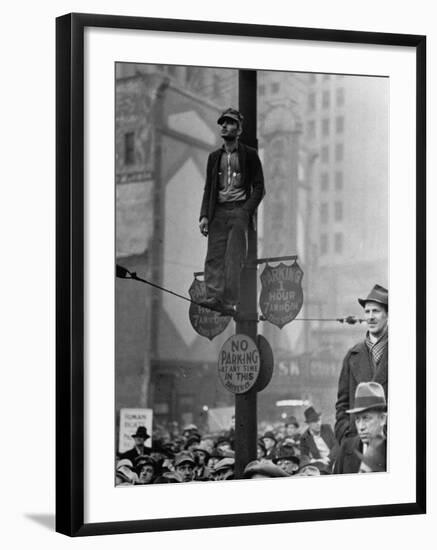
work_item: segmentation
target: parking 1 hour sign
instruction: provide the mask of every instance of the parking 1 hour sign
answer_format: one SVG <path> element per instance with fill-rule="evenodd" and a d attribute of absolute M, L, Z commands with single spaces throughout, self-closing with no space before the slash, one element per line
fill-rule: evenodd
<path fill-rule="evenodd" d="M 260 370 L 260 353 L 254 341 L 249 337 L 243 334 L 237 334 L 230 337 L 223 345 L 220 351 L 218 361 L 218 371 L 219 377 L 222 383 L 227 390 L 235 394 L 240 394 L 249 391 L 254 385 L 258 377 Z"/>
<path fill-rule="evenodd" d="M 280 328 L 294 319 L 299 312 L 303 304 L 303 293 L 302 284 L 303 272 L 296 262 L 290 266 L 281 263 L 277 266 L 273 267 L 267 264 L 264 269 L 260 277 L 262 286 L 260 297 L 260 308 L 266 320 Z"/>

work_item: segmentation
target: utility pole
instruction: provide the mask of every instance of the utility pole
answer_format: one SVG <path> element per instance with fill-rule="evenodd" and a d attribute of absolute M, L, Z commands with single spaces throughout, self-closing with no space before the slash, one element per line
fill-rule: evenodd
<path fill-rule="evenodd" d="M 235 478 L 242 478 L 243 471 L 248 462 L 256 459 L 257 453 L 257 391 L 252 387 L 247 393 L 235 395 L 235 451 L 236 455 Z M 258 319 L 257 310 L 257 229 L 249 226 L 248 235 L 248 253 L 246 263 L 241 272 L 240 285 L 240 303 L 236 321 L 236 333 L 248 335 L 256 344 Z M 241 138 L 242 142 L 257 149 L 257 72 L 252 70 L 239 70 L 239 109 L 244 117 L 243 132 Z"/>

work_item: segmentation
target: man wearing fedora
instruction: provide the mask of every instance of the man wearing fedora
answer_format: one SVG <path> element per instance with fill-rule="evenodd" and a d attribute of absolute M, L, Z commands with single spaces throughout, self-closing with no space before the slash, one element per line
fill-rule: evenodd
<path fill-rule="evenodd" d="M 248 463 L 245 468 L 243 474 L 243 478 L 247 479 L 270 478 L 289 477 L 290 475 L 284 469 L 279 466 L 268 460 L 262 459 L 264 460 L 255 460 Z"/>
<path fill-rule="evenodd" d="M 322 424 L 321 419 L 321 413 L 317 411 L 311 406 L 304 411 L 305 420 L 308 425 L 307 429 L 302 435 L 300 442 L 301 462 L 320 463 L 326 466 L 331 470 L 337 455 L 338 449 L 338 445 L 333 432 L 332 427 L 328 424 Z"/>
<path fill-rule="evenodd" d="M 273 463 L 277 465 L 283 469 L 287 474 L 291 475 L 295 475 L 299 468 L 300 464 L 300 460 L 298 456 L 297 457 L 293 445 L 285 444 L 280 446 L 276 453 L 276 457 L 273 459 Z"/>
<path fill-rule="evenodd" d="M 277 440 L 273 431 L 269 430 L 267 431 L 266 431 L 262 437 L 262 440 L 264 444 L 266 451 L 265 458 L 271 460 L 276 456 L 276 450 Z"/>
<path fill-rule="evenodd" d="M 357 436 L 344 438 L 339 454 L 334 466 L 334 473 L 361 473 L 371 471 L 385 471 L 386 457 L 386 443 L 385 430 L 387 418 L 386 400 L 383 387 L 375 381 L 361 383 L 357 386 L 353 408 L 346 411 L 350 416 L 356 427 Z"/>
<path fill-rule="evenodd" d="M 247 232 L 257 208 L 265 193 L 263 173 L 261 163 L 256 150 L 240 142 L 239 138 L 242 132 L 243 116 L 237 109 L 227 108 L 217 120 L 223 142 L 222 147 L 209 155 L 207 163 L 206 179 L 200 213 L 199 226 L 201 234 L 208 237 L 208 246 L 204 271 L 204 277 L 206 288 L 206 298 L 202 305 L 225 312 L 233 310 L 239 299 L 240 270 L 245 261 L 247 250 Z"/>
<path fill-rule="evenodd" d="M 364 310 L 364 317 L 368 329 L 365 339 L 354 346 L 348 351 L 344 359 L 339 379 L 336 409 L 335 435 L 340 444 L 345 437 L 351 437 L 357 434 L 356 427 L 351 416 L 347 414 L 347 410 L 351 409 L 356 389 L 359 383 L 364 382 L 375 381 L 382 385 L 386 396 L 387 395 L 388 383 L 387 373 L 388 369 L 388 290 L 377 284 L 372 289 L 367 297 L 358 301 Z"/>
<path fill-rule="evenodd" d="M 139 456 L 150 455 L 151 449 L 145 446 L 145 441 L 150 438 L 150 436 L 147 431 L 146 427 L 142 426 L 138 426 L 136 433 L 131 436 L 134 440 L 135 443 L 133 447 L 120 455 L 120 458 L 130 459 L 133 464 Z"/>

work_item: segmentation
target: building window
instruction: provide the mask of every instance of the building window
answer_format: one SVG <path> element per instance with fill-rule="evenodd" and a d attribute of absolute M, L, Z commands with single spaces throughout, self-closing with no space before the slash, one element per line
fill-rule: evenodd
<path fill-rule="evenodd" d="M 328 108 L 330 105 L 330 94 L 329 90 L 324 90 L 322 96 L 322 107 L 324 108 Z"/>
<path fill-rule="evenodd" d="M 328 236 L 326 233 L 322 233 L 320 237 L 320 251 L 321 255 L 327 254 L 328 250 Z"/>
<path fill-rule="evenodd" d="M 259 88 L 259 95 L 264 95 L 265 93 L 265 85 L 260 85 Z"/>
<path fill-rule="evenodd" d="M 341 221 L 343 218 L 343 203 L 340 201 L 336 201 L 334 205 L 334 213 L 335 221 Z"/>
<path fill-rule="evenodd" d="M 191 86 L 197 75 L 197 71 L 195 67 L 187 67 L 186 70 L 185 77 L 187 85 Z"/>
<path fill-rule="evenodd" d="M 330 126 L 330 120 L 328 119 L 323 119 L 322 122 L 322 135 L 325 136 L 329 136 Z"/>
<path fill-rule="evenodd" d="M 308 109 L 311 111 L 315 110 L 316 106 L 316 94 L 314 93 L 310 93 L 308 96 Z"/>
<path fill-rule="evenodd" d="M 125 165 L 131 165 L 135 163 L 134 137 L 134 132 L 127 132 L 124 137 L 124 161 Z"/>
<path fill-rule="evenodd" d="M 328 74 L 324 74 L 323 76 L 323 80 L 326 81 L 330 79 L 330 75 Z"/>
<path fill-rule="evenodd" d="M 313 120 L 309 120 L 307 126 L 307 132 L 308 138 L 312 139 L 315 138 L 316 134 L 315 127 L 315 121 Z"/>
<path fill-rule="evenodd" d="M 343 189 L 343 172 L 337 171 L 335 174 L 335 188 L 338 192 L 339 191 Z"/>
<path fill-rule="evenodd" d="M 338 162 L 343 160 L 344 151 L 343 148 L 343 144 L 339 143 L 340 144 L 336 144 L 335 149 L 335 160 Z"/>
<path fill-rule="evenodd" d="M 336 105 L 339 107 L 343 106 L 345 101 L 344 92 L 344 88 L 338 88 L 336 91 Z"/>
<path fill-rule="evenodd" d="M 336 116 L 336 133 L 343 133 L 344 129 L 344 119 L 342 116 L 338 116 L 337 118 Z"/>
<path fill-rule="evenodd" d="M 320 208 L 320 221 L 323 225 L 324 224 L 328 223 L 328 203 L 324 202 L 325 203 L 321 203 Z"/>
<path fill-rule="evenodd" d="M 336 233 L 334 237 L 334 247 L 335 253 L 342 253 L 343 251 L 343 234 L 341 233 Z"/>
<path fill-rule="evenodd" d="M 278 82 L 275 82 L 271 83 L 271 91 L 274 95 L 275 94 L 279 92 L 280 86 Z"/>
<path fill-rule="evenodd" d="M 221 87 L 222 89 L 221 79 L 219 75 L 215 74 L 213 76 L 212 91 L 213 89 L 213 97 L 217 98 L 217 97 L 221 95 Z"/>
<path fill-rule="evenodd" d="M 329 161 L 329 146 L 325 145 L 327 146 L 323 146 L 321 152 L 321 159 L 323 163 L 328 163 Z"/>
<path fill-rule="evenodd" d="M 321 172 L 321 190 L 323 191 L 327 191 L 329 187 L 329 175 L 327 172 L 323 172 L 322 174 Z"/>
<path fill-rule="evenodd" d="M 315 84 L 316 82 L 316 75 L 315 73 L 311 73 L 310 75 L 309 73 L 309 81 L 311 84 Z"/>

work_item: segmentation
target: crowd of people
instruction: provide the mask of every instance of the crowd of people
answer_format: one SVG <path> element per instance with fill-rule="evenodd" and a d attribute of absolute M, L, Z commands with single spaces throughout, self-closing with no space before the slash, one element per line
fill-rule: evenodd
<path fill-rule="evenodd" d="M 150 437 L 145 427 L 140 426 L 132 436 L 134 441 L 132 449 L 118 456 L 116 467 L 116 484 L 139 484 L 226 480 L 234 478 L 235 458 L 235 432 L 233 426 L 229 431 L 212 434 L 206 433 L 202 434 L 196 425 L 192 424 L 184 427 L 181 434 L 174 424 L 173 431 L 167 430 L 165 434 L 154 435 L 152 447 L 147 446 L 146 442 Z M 287 422 L 275 426 L 261 434 L 257 442 L 257 460 L 250 462 L 245 469 L 244 478 L 269 477 L 283 477 L 295 475 L 304 476 L 330 473 L 329 460 L 324 459 L 316 460 L 310 455 L 303 454 L 307 451 L 298 421 L 294 417 L 290 417 Z M 308 421 L 313 420 L 311 414 L 318 414 L 311 407 L 307 412 Z"/>
<path fill-rule="evenodd" d="M 335 427 L 322 422 L 322 413 L 310 406 L 304 410 L 304 422 L 301 426 L 294 416 L 289 417 L 286 422 L 270 426 L 258 434 L 257 449 L 257 458 L 246 465 L 243 478 L 266 478 L 376 472 L 386 472 L 388 328 L 388 291 L 376 284 L 367 297 L 358 301 L 362 305 L 368 329 L 364 340 L 347 351 L 339 377 Z M 195 424 L 184 426 L 182 432 L 175 426 L 163 433 L 154 433 L 152 447 L 145 444 L 150 437 L 145 426 L 140 426 L 132 436 L 134 443 L 133 447 L 116 458 L 116 485 L 228 480 L 235 479 L 235 430 L 232 426 L 228 431 L 214 434 L 202 433 Z"/>
<path fill-rule="evenodd" d="M 167 430 L 165 434 L 154 435 L 152 447 L 145 445 L 150 437 L 145 427 L 140 426 L 133 435 L 134 447 L 117 457 L 116 470 L 116 485 L 142 485 L 154 483 L 168 483 L 229 480 L 234 479 L 235 459 L 235 432 L 233 428 L 217 434 L 201 433 L 195 424 L 184 426 L 181 434 L 177 428 L 172 432 Z M 311 406 L 304 411 L 305 425 L 301 427 L 295 417 L 288 418 L 287 422 L 279 424 L 261 434 L 257 442 L 257 459 L 249 463 L 244 470 L 243 478 L 272 478 L 279 477 L 328 475 L 334 473 L 343 473 L 342 468 L 346 467 L 346 471 L 385 471 L 385 457 L 378 450 L 377 446 L 372 444 L 364 454 L 353 446 L 349 445 L 346 453 L 342 453 L 331 426 L 322 422 L 321 414 Z M 356 401 L 360 427 L 365 425 L 365 415 L 372 412 L 365 408 L 365 414 L 361 411 L 360 404 L 370 402 L 368 398 L 374 387 L 368 384 L 361 384 L 360 391 L 364 390 L 364 397 L 360 394 Z M 376 435 L 385 452 L 385 438 L 381 429 Z M 383 393 L 379 391 L 379 401 L 384 405 Z M 355 438 L 347 438 L 348 442 L 355 442 Z"/>

